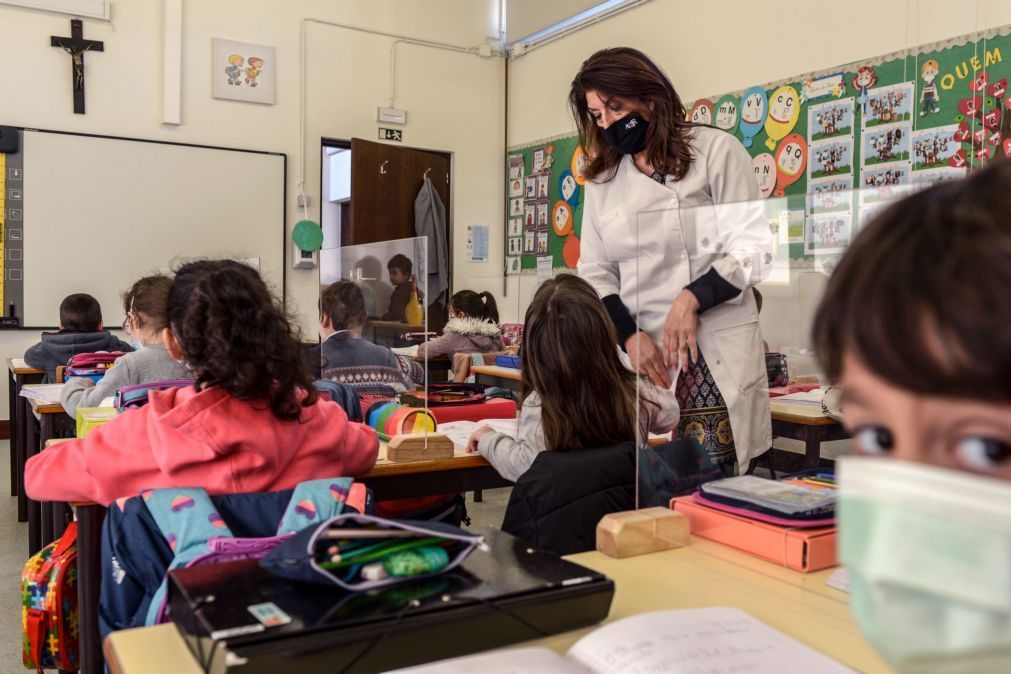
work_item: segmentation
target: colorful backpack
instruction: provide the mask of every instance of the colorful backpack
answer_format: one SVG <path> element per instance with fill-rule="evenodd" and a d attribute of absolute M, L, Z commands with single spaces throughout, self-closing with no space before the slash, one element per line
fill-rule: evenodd
<path fill-rule="evenodd" d="M 116 391 L 113 406 L 120 411 L 142 407 L 147 404 L 150 392 L 178 388 L 188 387 L 194 383 L 194 379 L 179 379 L 177 380 L 166 380 L 126 386 Z"/>
<path fill-rule="evenodd" d="M 72 356 L 68 361 L 64 371 L 64 381 L 72 377 L 82 377 L 89 378 L 96 382 L 102 378 L 113 365 L 117 359 L 126 354 L 121 351 L 105 352 L 82 353 Z"/>
<path fill-rule="evenodd" d="M 215 563 L 261 558 L 282 542 L 307 526 L 319 524 L 340 514 L 348 501 L 364 506 L 366 491 L 363 484 L 353 484 L 353 478 L 331 478 L 302 482 L 296 486 L 274 537 L 264 538 L 236 538 L 216 510 L 208 494 L 201 488 L 170 488 L 147 491 L 141 494 L 147 508 L 175 556 L 168 570 Z M 150 602 L 145 624 L 153 625 L 166 621 L 167 574 Z"/>
<path fill-rule="evenodd" d="M 43 669 L 78 670 L 79 656 L 78 598 L 77 585 L 77 533 L 76 522 L 71 522 L 61 537 L 28 559 L 23 569 L 21 578 L 23 643 L 22 653 L 24 667 L 37 670 L 41 674 Z"/>

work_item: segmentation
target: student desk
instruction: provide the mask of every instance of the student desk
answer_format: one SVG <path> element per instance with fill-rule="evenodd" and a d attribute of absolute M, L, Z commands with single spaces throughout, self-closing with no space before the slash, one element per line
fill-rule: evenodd
<path fill-rule="evenodd" d="M 45 372 L 28 366 L 22 359 L 8 358 L 6 362 L 8 367 L 9 423 L 9 433 L 11 496 L 18 496 L 18 522 L 27 521 L 27 500 L 24 494 L 22 479 L 22 472 L 19 468 L 25 462 L 26 442 L 26 418 L 27 400 L 20 397 L 20 391 L 23 385 L 41 383 Z"/>
<path fill-rule="evenodd" d="M 593 552 L 571 555 L 568 559 L 608 575 L 616 582 L 616 593 L 608 621 L 657 610 L 721 606 L 735 607 L 855 670 L 879 673 L 892 671 L 871 648 L 860 634 L 849 613 L 847 595 L 824 585 L 831 569 L 806 575 L 757 559 L 710 541 L 693 538 L 690 547 L 618 560 Z M 116 632 L 105 641 L 104 649 L 110 670 L 116 674 L 196 674 L 201 671 L 173 624 Z M 516 645 L 513 647 L 546 647 L 561 653 L 595 628 L 586 628 Z"/>
<path fill-rule="evenodd" d="M 427 357 L 415 355 L 411 357 L 411 360 L 418 363 L 427 370 L 429 383 L 445 382 L 450 380 L 450 375 L 453 363 L 451 358 L 444 356 Z"/>
<path fill-rule="evenodd" d="M 448 459 L 395 463 L 386 459 L 386 444 L 381 442 L 378 461 L 371 470 L 357 479 L 373 490 L 375 501 L 428 496 L 444 493 L 477 491 L 513 485 L 502 477 L 481 455 L 456 449 L 453 457 Z"/>
<path fill-rule="evenodd" d="M 32 399 L 26 399 L 31 414 L 27 416 L 27 430 L 25 462 L 48 446 L 50 440 L 58 438 L 61 433 L 68 430 L 73 432 L 75 427 L 74 420 L 67 415 L 60 404 L 48 404 Z M 56 502 L 39 502 L 28 499 L 27 515 L 29 530 L 29 555 L 33 555 L 61 534 L 66 525 L 68 512 L 65 504 Z M 19 464 L 19 482 L 23 485 L 25 464 Z"/>
<path fill-rule="evenodd" d="M 520 384 L 521 380 L 520 371 L 518 368 L 511 368 L 492 365 L 483 365 L 481 366 L 472 366 L 471 371 L 475 376 L 477 383 L 509 389 L 515 392 L 519 392 L 521 388 Z"/>
<path fill-rule="evenodd" d="M 417 325 L 399 321 L 373 320 L 369 319 L 366 324 L 372 342 L 390 347 L 397 347 L 409 345 L 408 340 L 404 340 L 401 335 L 405 333 L 418 332 L 425 332 L 427 329 L 425 325 Z"/>
<path fill-rule="evenodd" d="M 850 437 L 840 422 L 828 417 L 818 408 L 781 402 L 774 399 L 769 402 L 772 416 L 772 436 L 801 440 L 805 443 L 804 468 L 817 468 L 820 464 L 820 447 L 822 442 L 845 439 Z M 777 460 L 782 453 L 777 453 Z"/>

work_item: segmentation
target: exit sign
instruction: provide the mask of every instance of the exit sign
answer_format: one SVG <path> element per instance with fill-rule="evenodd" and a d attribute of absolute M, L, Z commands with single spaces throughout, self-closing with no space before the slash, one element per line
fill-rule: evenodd
<path fill-rule="evenodd" d="M 378 132 L 378 136 L 380 140 L 385 140 L 398 142 L 402 142 L 403 138 L 403 131 L 399 129 L 392 129 L 379 127 Z"/>

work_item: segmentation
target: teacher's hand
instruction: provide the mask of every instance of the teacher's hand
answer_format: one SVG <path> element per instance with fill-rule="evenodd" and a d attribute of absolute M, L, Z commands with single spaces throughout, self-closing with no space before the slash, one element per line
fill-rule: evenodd
<path fill-rule="evenodd" d="M 673 303 L 665 322 L 662 344 L 662 351 L 664 363 L 667 367 L 676 367 L 680 364 L 681 368 L 685 369 L 689 366 L 688 356 L 690 352 L 692 364 L 698 361 L 698 349 L 696 338 L 699 302 L 691 291 L 683 289 Z"/>
<path fill-rule="evenodd" d="M 667 389 L 671 384 L 669 373 L 663 362 L 663 358 L 656 344 L 649 336 L 642 332 L 637 332 L 626 340 L 625 349 L 631 361 L 632 365 L 642 375 L 646 377 L 655 385 Z"/>

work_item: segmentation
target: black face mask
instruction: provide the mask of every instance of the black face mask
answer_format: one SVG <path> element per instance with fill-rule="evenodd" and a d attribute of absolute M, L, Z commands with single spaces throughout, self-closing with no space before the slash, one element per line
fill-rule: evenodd
<path fill-rule="evenodd" d="M 645 149 L 646 138 L 649 122 L 636 112 L 632 112 L 620 119 L 615 121 L 601 132 L 606 142 L 620 154 L 637 154 Z"/>

